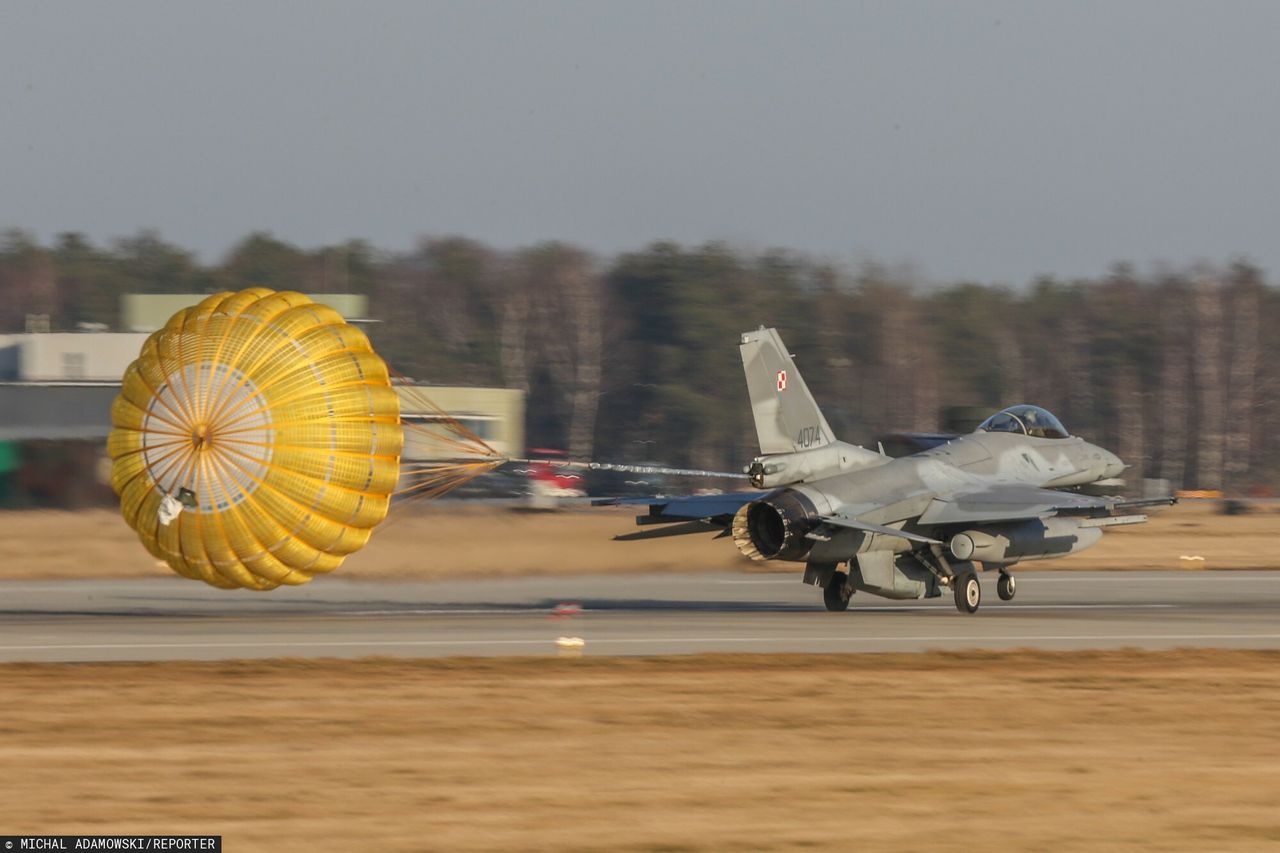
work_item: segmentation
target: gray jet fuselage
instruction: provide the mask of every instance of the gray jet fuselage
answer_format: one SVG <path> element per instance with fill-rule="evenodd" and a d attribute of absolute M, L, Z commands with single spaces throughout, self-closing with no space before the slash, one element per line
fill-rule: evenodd
<path fill-rule="evenodd" d="M 1117 477 L 1124 469 L 1124 463 L 1112 453 L 1079 437 L 1041 438 L 1015 434 L 977 432 L 955 438 L 948 443 L 901 459 L 883 459 L 883 463 L 788 485 L 778 491 L 792 491 L 806 498 L 819 516 L 844 515 L 884 526 L 908 525 L 924 532 L 936 532 L 911 523 L 920 517 L 936 497 L 1012 484 L 1055 489 L 1083 486 Z M 911 551 L 912 541 L 847 529 L 826 542 L 814 541 L 812 549 L 791 559 L 821 562 L 848 560 L 851 554 L 872 550 Z M 942 527 L 965 526 L 955 521 Z"/>

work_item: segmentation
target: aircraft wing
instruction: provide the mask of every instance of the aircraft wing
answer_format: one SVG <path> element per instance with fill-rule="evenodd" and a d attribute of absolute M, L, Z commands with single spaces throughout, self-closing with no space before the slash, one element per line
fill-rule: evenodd
<path fill-rule="evenodd" d="M 939 495 L 929 505 L 917 521 L 923 525 L 935 525 L 1019 520 L 1064 515 L 1109 516 L 1116 511 L 1141 507 L 1172 504 L 1175 499 L 1121 500 L 1038 488 L 1022 485 L 999 485 L 983 490 Z"/>
<path fill-rule="evenodd" d="M 821 517 L 821 523 L 835 527 L 853 529 L 886 536 L 900 538 L 922 544 L 942 544 L 940 541 L 920 534 L 906 531 L 888 526 L 867 522 L 841 515 Z M 808 536 L 823 542 L 825 534 L 820 527 Z"/>
<path fill-rule="evenodd" d="M 661 523 L 658 519 L 672 522 L 734 515 L 744 505 L 770 493 L 766 491 L 693 496 L 625 498 L 606 498 L 593 501 L 593 505 L 649 505 L 649 517 L 656 519 L 652 523 Z"/>

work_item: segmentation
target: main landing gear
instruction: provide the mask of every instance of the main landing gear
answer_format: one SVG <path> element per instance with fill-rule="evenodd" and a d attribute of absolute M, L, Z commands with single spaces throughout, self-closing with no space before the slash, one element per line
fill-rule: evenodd
<path fill-rule="evenodd" d="M 952 582 L 956 607 L 962 613 L 975 613 L 979 608 L 981 600 L 981 587 L 976 573 L 971 570 L 956 575 Z"/>
<path fill-rule="evenodd" d="M 935 579 L 927 589 L 928 597 L 941 594 L 941 589 L 951 588 L 957 611 L 967 614 L 977 613 L 981 605 L 982 591 L 976 564 L 966 561 L 942 564 L 933 570 Z M 811 563 L 806 568 L 805 583 L 823 586 L 823 598 L 826 610 L 832 612 L 843 612 L 849 609 L 851 597 L 856 591 L 848 572 L 837 570 L 838 563 Z M 1000 566 L 997 593 L 1002 601 L 1010 601 L 1015 597 L 1016 585 L 1014 577 L 1005 570 L 1008 566 Z M 888 589 L 882 592 L 877 589 L 873 591 L 890 598 L 903 597 Z M 926 569 L 932 567 L 925 559 L 917 557 Z"/>
<path fill-rule="evenodd" d="M 824 589 L 823 596 L 826 609 L 832 612 L 847 611 L 851 597 L 854 592 L 853 587 L 848 584 L 848 574 L 841 572 L 834 572 Z"/>

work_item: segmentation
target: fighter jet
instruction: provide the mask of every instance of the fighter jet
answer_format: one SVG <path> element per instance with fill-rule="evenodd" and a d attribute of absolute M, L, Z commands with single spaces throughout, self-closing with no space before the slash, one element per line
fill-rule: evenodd
<path fill-rule="evenodd" d="M 762 328 L 741 335 L 740 348 L 761 454 L 744 470 L 756 492 L 660 499 L 613 499 L 599 503 L 648 503 L 648 513 L 637 518 L 638 525 L 673 525 L 619 537 L 626 539 L 720 530 L 750 560 L 804 562 L 803 582 L 821 587 L 827 610 L 846 611 L 855 591 L 894 599 L 932 598 L 950 589 L 960 613 L 977 613 L 982 597 L 979 570 L 997 570 L 997 593 L 1004 602 L 1014 599 L 1017 584 L 1010 570 L 1020 562 L 1071 555 L 1098 542 L 1105 527 L 1145 522 L 1141 508 L 1174 503 L 1173 499 L 1127 500 L 1115 497 L 1125 465 L 1115 454 L 1071 434 L 1051 412 L 1033 405 L 1013 405 L 986 418 L 973 433 L 899 459 L 836 439 L 775 328 Z"/>

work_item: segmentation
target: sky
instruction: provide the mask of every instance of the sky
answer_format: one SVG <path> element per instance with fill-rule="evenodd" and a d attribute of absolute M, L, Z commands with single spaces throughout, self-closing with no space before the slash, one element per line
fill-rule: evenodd
<path fill-rule="evenodd" d="M 748 250 L 783 247 L 842 263 L 906 264 L 927 279 L 1023 283 L 1035 275 L 1097 276 L 1120 260 L 1140 267 L 1248 259 L 1272 272 L 1280 268 L 1280 4 L 1269 2 L 774 2 L 321 2 L 5 2 L 0 3 L 0 229 L 23 228 L 43 240 L 74 230 L 103 243 L 150 228 L 213 263 L 249 232 L 263 230 L 307 248 L 359 237 L 388 250 L 409 250 L 421 236 L 464 235 L 504 248 L 562 239 L 607 256 L 665 238 L 692 245 L 718 239 Z"/>

